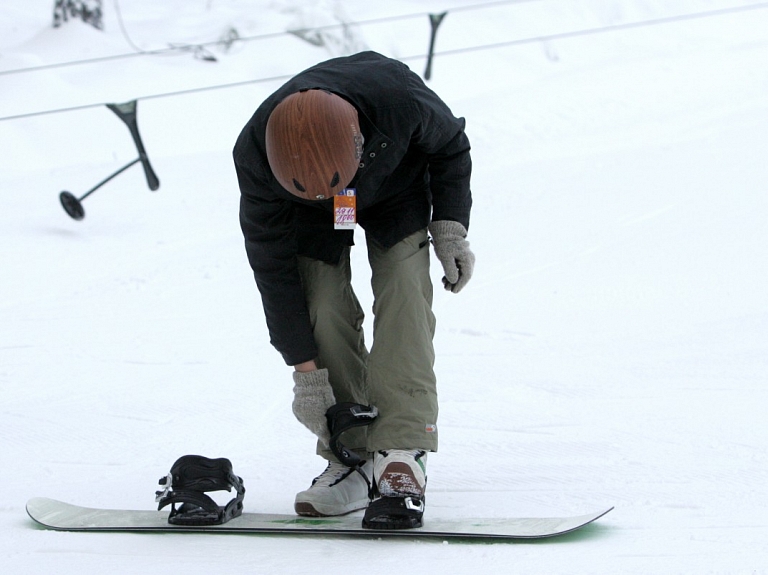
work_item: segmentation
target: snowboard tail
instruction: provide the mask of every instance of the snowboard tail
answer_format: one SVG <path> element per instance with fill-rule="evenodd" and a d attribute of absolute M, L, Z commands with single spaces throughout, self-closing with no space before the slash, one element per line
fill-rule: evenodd
<path fill-rule="evenodd" d="M 157 511 L 97 509 L 78 506 L 47 498 L 34 498 L 28 501 L 26 508 L 29 515 L 35 522 L 49 529 L 68 531 L 226 533 L 254 534 L 313 535 L 387 536 L 439 538 L 522 539 L 535 539 L 562 535 L 584 527 L 608 513 L 612 508 L 594 513 L 571 517 L 529 518 L 458 518 L 452 519 L 426 518 L 423 527 L 405 530 L 390 530 L 362 529 L 360 516 L 323 517 L 315 518 L 287 515 L 256 513 L 244 513 L 226 523 L 217 525 L 173 525 L 168 523 L 168 512 Z"/>

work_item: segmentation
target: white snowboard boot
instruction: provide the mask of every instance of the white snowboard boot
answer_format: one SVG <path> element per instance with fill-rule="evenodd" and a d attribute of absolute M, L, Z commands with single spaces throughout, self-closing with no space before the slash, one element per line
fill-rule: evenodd
<path fill-rule="evenodd" d="M 427 453 L 422 450 L 388 450 L 377 452 L 374 459 L 374 477 L 380 497 L 368 505 L 363 521 L 363 527 L 369 529 L 408 529 L 421 527 L 424 510 L 424 497 L 426 486 L 426 465 Z"/>
<path fill-rule="evenodd" d="M 367 507 L 369 500 L 369 485 L 359 472 L 338 462 L 329 462 L 327 468 L 321 475 L 314 479 L 310 488 L 297 494 L 294 507 L 296 514 L 306 516 L 332 516 L 343 515 Z M 362 466 L 362 470 L 370 479 L 373 469 L 373 465 L 371 461 L 366 461 Z"/>
<path fill-rule="evenodd" d="M 427 453 L 422 450 L 388 450 L 376 452 L 374 460 L 374 476 L 379 494 L 383 497 L 417 497 L 423 499 L 426 487 L 426 471 Z"/>

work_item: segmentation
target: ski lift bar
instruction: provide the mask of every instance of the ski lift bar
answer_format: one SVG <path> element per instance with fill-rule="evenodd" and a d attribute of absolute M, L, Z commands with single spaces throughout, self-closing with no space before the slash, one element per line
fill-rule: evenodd
<path fill-rule="evenodd" d="M 159 187 L 159 180 L 151 166 L 138 130 L 137 117 L 137 101 L 133 100 L 122 104 L 107 104 L 108 108 L 114 112 L 128 127 L 138 151 L 139 156 L 104 179 L 78 198 L 70 192 L 62 191 L 59 196 L 62 206 L 68 215 L 76 220 L 82 220 L 85 215 L 82 201 L 105 184 L 121 173 L 137 163 L 141 163 L 144 171 L 149 189 L 155 192 Z"/>

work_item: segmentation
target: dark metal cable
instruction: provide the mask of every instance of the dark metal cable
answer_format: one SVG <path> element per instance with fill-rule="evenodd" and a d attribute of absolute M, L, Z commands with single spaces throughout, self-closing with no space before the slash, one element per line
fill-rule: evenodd
<path fill-rule="evenodd" d="M 229 83 L 188 89 L 149 95 L 134 98 L 136 101 L 178 96 L 202 92 L 235 87 L 251 84 L 272 82 L 273 81 L 284 81 L 291 78 L 296 74 L 286 74 L 276 76 L 253 79 Z M 20 114 L 10 116 L 0 117 L 0 121 L 27 118 L 58 113 L 75 111 L 106 106 L 108 103 L 94 103 L 88 104 Z"/>
<path fill-rule="evenodd" d="M 446 56 L 479 51 L 496 49 L 519 45 L 585 36 L 690 20 L 727 15 L 728 14 L 768 8 L 768 1 L 745 6 L 729 8 L 630 23 L 527 38 L 489 44 L 440 51 L 435 53 L 436 56 Z M 138 100 L 144 100 L 184 95 L 194 93 L 242 86 L 250 84 L 263 83 L 290 79 L 295 74 L 286 74 L 271 77 L 259 78 L 224 84 L 215 85 L 150 95 L 134 98 Z M 25 118 L 50 114 L 100 107 L 106 103 L 89 104 L 0 117 L 0 121 Z M 403 61 L 426 58 L 424 54 L 399 58 Z"/>
<path fill-rule="evenodd" d="M 756 4 L 682 15 L 661 18 L 629 23 L 612 25 L 596 28 L 587 29 L 506 41 L 483 45 L 439 51 L 435 52 L 435 56 L 443 56 L 487 50 L 532 43 L 544 42 L 619 31 L 670 23 L 727 15 L 728 14 L 768 8 L 768 2 L 762 2 Z M 425 58 L 424 54 L 398 58 L 403 61 Z"/>
<path fill-rule="evenodd" d="M 187 50 L 190 45 L 203 47 L 219 45 L 222 41 L 218 40 L 195 44 L 176 45 L 163 48 L 145 50 L 136 45 L 127 33 L 118 4 L 118 0 L 114 0 L 116 12 L 121 31 L 127 43 L 133 48 L 134 52 L 36 66 L 6 70 L 0 70 L 0 76 L 46 70 L 64 67 L 76 66 L 150 55 L 162 55 Z M 321 31 L 341 28 L 345 26 L 359 26 L 376 24 L 409 19 L 422 18 L 427 14 L 426 12 L 376 18 L 365 20 L 324 25 L 315 27 L 295 29 L 286 31 L 266 33 L 250 36 L 239 37 L 234 41 L 241 42 L 270 39 L 288 35 L 297 35 L 314 31 Z M 497 0 L 480 4 L 468 5 L 451 8 L 450 11 L 463 11 L 483 9 L 503 5 L 540 1 L 541 0 Z"/>

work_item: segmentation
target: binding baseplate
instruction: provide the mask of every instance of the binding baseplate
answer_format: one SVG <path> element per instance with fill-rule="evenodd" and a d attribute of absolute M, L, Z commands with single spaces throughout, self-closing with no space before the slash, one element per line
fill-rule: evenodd
<path fill-rule="evenodd" d="M 159 510 L 171 504 L 171 510 L 167 522 L 177 525 L 220 525 L 242 514 L 245 490 L 242 479 L 234 474 L 231 463 L 227 458 L 211 459 L 196 455 L 187 455 L 178 459 L 173 465 L 169 474 L 158 481 L 164 489 L 155 492 Z M 236 496 L 225 506 L 218 505 L 206 492 L 227 490 L 231 491 L 234 487 Z"/>

